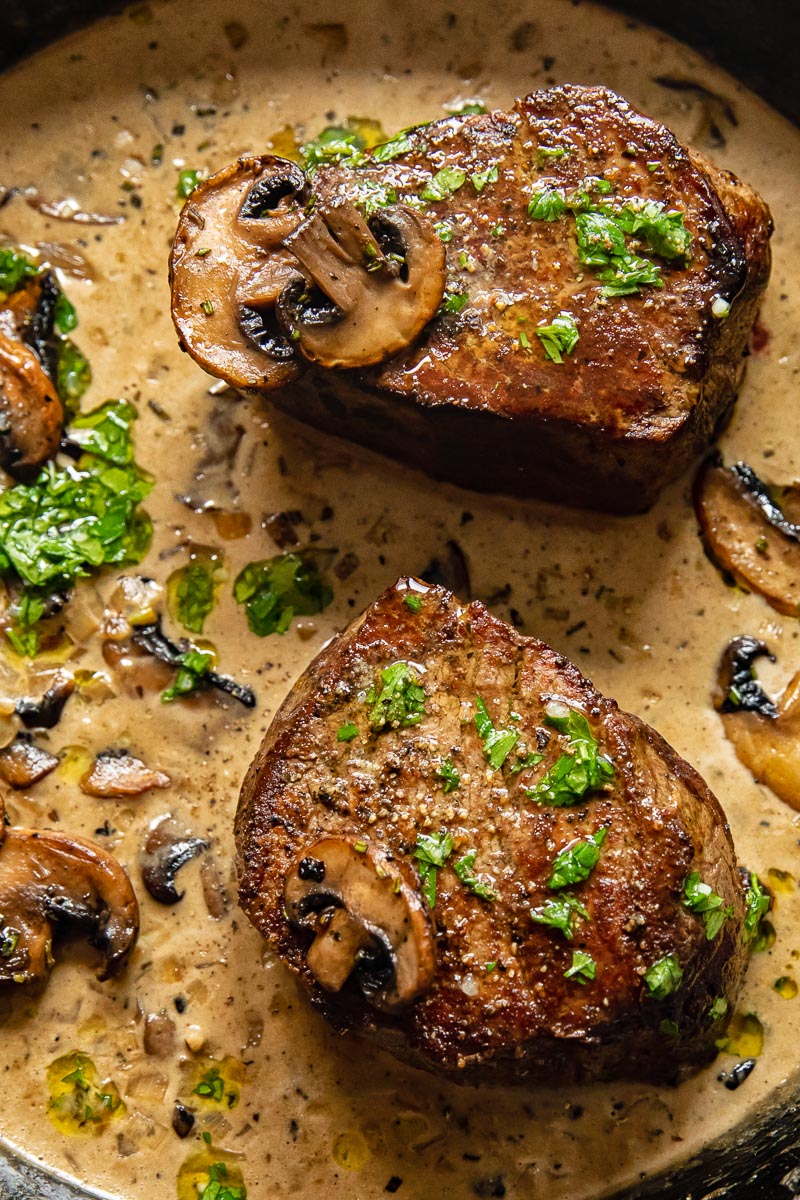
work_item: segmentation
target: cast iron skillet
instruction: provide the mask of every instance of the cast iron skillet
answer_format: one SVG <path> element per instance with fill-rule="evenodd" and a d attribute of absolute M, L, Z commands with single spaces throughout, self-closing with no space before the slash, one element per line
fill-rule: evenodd
<path fill-rule="evenodd" d="M 666 30 L 720 64 L 800 125 L 800 73 L 796 64 L 800 25 L 794 0 L 642 0 L 619 0 L 611 6 Z M 675 1172 L 647 1180 L 614 1200 L 784 1200 L 800 1196 L 800 1085 L 796 1080 L 758 1119 L 711 1146 Z M 117 0 L 0 0 L 0 69 L 91 19 L 124 6 Z M 85 1194 L 0 1150 L 0 1200 L 86 1200 Z M 495 1180 L 493 1190 L 475 1194 L 504 1196 L 503 1184 Z"/>

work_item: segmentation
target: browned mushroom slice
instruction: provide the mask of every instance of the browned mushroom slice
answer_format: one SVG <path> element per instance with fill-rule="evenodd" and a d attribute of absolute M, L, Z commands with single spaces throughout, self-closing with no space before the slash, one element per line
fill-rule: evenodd
<path fill-rule="evenodd" d="M 753 664 L 760 657 L 775 659 L 764 642 L 748 637 L 741 637 L 733 640 L 723 653 L 718 674 L 718 689 L 715 699 L 727 736 L 732 743 L 739 759 L 751 772 L 756 780 L 768 787 L 780 798 L 796 809 L 800 809 L 800 671 L 795 675 L 774 702 L 764 691 L 754 674 Z"/>
<path fill-rule="evenodd" d="M 289 382 L 298 375 L 302 361 L 275 321 L 274 306 L 282 290 L 299 275 L 296 259 L 281 243 L 302 220 L 307 180 L 295 163 L 269 155 L 241 159 L 199 184 L 183 208 L 170 259 L 173 319 L 186 350 L 204 369 L 237 387 L 269 389 Z"/>
<path fill-rule="evenodd" d="M 9 745 L 0 750 L 0 778 L 11 787 L 15 789 L 24 789 L 31 786 L 55 770 L 59 763 L 59 759 L 37 745 L 28 737 L 20 735 Z"/>
<path fill-rule="evenodd" d="M 445 291 L 445 248 L 431 222 L 405 206 L 384 208 L 365 221 L 351 203 L 343 202 L 319 208 L 285 240 L 315 287 L 297 279 L 284 290 L 277 304 L 278 318 L 292 340 L 307 358 L 326 367 L 354 368 L 380 363 L 414 342 L 437 311 Z"/>
<path fill-rule="evenodd" d="M 41 464 L 56 453 L 61 439 L 65 416 L 61 400 L 33 350 L 24 344 L 0 334 L 0 466 L 16 478 L 25 479 L 35 474 Z"/>
<path fill-rule="evenodd" d="M 5 829 L 0 815 L 0 966 L 0 984 L 31 984 L 45 981 L 52 963 L 52 940 L 55 926 L 63 926 L 84 936 L 103 955 L 97 978 L 105 979 L 120 972 L 126 964 L 138 937 L 138 905 L 127 875 L 115 859 L 89 842 L 63 834 L 16 828 Z"/>
<path fill-rule="evenodd" d="M 80 789 L 88 795 L 104 798 L 119 798 L 139 795 L 155 788 L 163 789 L 169 787 L 171 782 L 169 776 L 163 772 L 149 768 L 143 761 L 125 752 L 109 750 L 98 755 L 95 760 L 91 769 L 80 779 Z"/>
<path fill-rule="evenodd" d="M 800 504 L 800 487 L 778 489 L 769 487 L 743 462 L 727 468 L 712 459 L 701 468 L 695 488 L 695 505 L 703 539 L 713 559 L 742 587 L 758 592 L 779 612 L 794 616 L 800 615 L 800 527 L 790 518 L 791 510 Z"/>
<path fill-rule="evenodd" d="M 315 936 L 306 956 L 307 966 L 322 987 L 329 992 L 339 992 L 353 974 L 365 995 L 378 1008 L 390 1012 L 407 1006 L 432 986 L 435 969 L 435 944 L 430 912 L 410 871 L 363 841 L 332 837 L 319 840 L 297 856 L 286 879 L 284 896 L 288 920 L 295 928 L 312 931 Z"/>
<path fill-rule="evenodd" d="M 157 819 L 150 827 L 143 847 L 140 863 L 142 879 L 149 894 L 158 902 L 167 905 L 177 904 L 182 898 L 184 893 L 177 891 L 176 876 L 182 866 L 209 848 L 208 841 L 181 832 L 170 816 Z"/>

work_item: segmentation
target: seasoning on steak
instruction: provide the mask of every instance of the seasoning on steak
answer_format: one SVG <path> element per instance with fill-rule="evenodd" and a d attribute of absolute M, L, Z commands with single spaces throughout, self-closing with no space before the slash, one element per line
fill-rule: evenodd
<path fill-rule="evenodd" d="M 463 607 L 447 589 L 402 578 L 317 656 L 281 707 L 243 784 L 236 825 L 241 905 L 335 1028 L 370 1034 L 400 1058 L 465 1081 L 530 1077 L 551 1082 L 620 1077 L 670 1079 L 710 1058 L 741 984 L 754 925 L 768 899 L 751 879 L 748 912 L 725 815 L 704 782 L 652 729 L 599 694 L 573 665 L 537 639 L 521 636 L 476 602 Z"/>
<path fill-rule="evenodd" d="M 710 442 L 728 417 L 743 375 L 745 343 L 769 275 L 771 219 L 767 207 L 751 189 L 680 144 L 671 132 L 607 89 L 561 86 L 532 93 L 507 112 L 456 116 L 419 127 L 348 161 L 321 166 L 305 177 L 284 159 L 246 159 L 207 182 L 184 208 L 172 255 L 173 311 L 182 341 L 204 367 L 241 386 L 244 374 L 231 366 L 229 346 L 250 342 L 246 386 L 265 389 L 289 415 L 421 467 L 435 476 L 481 490 L 543 497 L 618 512 L 642 511 Z M 414 292 L 407 274 L 411 256 L 396 231 L 412 221 L 432 225 L 445 243 L 447 288 L 439 313 L 422 329 L 409 319 L 385 334 L 389 359 L 352 355 L 352 296 L 364 295 L 355 323 L 362 328 L 393 308 L 378 301 L 383 291 Z M 231 326 L 216 355 L 207 343 L 216 322 Z M 353 248 L 353 205 L 367 218 Z M 230 207 L 231 170 L 243 199 Z M 238 280 L 231 245 L 244 246 Z M 314 351 L 312 339 L 325 337 L 326 355 Z M 309 258 L 309 243 L 324 247 L 323 257 Z M 300 259 L 292 255 L 293 241 L 306 247 Z M 346 281 L 361 273 L 362 292 Z"/>

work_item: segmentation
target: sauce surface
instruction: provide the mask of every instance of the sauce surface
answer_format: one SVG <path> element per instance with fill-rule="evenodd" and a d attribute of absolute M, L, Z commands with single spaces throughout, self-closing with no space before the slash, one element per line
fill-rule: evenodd
<path fill-rule="evenodd" d="M 795 814 L 752 780 L 727 743 L 710 699 L 719 654 L 732 635 L 765 637 L 779 661 L 762 674 L 768 688 L 782 686 L 800 664 L 797 623 L 725 584 L 701 550 L 686 477 L 669 489 L 649 515 L 625 520 L 462 492 L 281 419 L 267 404 L 226 395 L 179 351 L 170 319 L 166 261 L 178 214 L 176 187 L 181 168 L 215 169 L 242 153 L 258 153 L 283 125 L 303 125 L 307 137 L 348 116 L 377 118 L 389 132 L 445 114 L 442 106 L 478 95 L 491 108 L 550 82 L 606 83 L 762 192 L 776 217 L 773 277 L 761 315 L 767 345 L 754 354 L 732 424 L 722 440 L 726 460 L 744 459 L 769 479 L 792 482 L 800 473 L 800 446 L 794 413 L 800 345 L 798 265 L 790 256 L 800 137 L 781 117 L 684 47 L 599 8 L 542 0 L 526 15 L 505 1 L 456 17 L 420 2 L 365 17 L 363 6 L 230 0 L 175 0 L 135 8 L 52 47 L 0 80 L 0 183 L 123 220 L 109 227 L 51 218 L 15 195 L 0 213 L 0 233 L 23 246 L 63 242 L 89 260 L 94 279 L 62 278 L 82 322 L 76 334 L 95 371 L 84 408 L 121 395 L 137 404 L 136 457 L 157 479 L 145 506 L 155 521 L 154 543 L 139 571 L 164 582 L 197 545 L 222 553 L 227 577 L 205 631 L 224 671 L 255 688 L 255 711 L 209 695 L 163 706 L 157 690 L 129 696 L 91 640 L 67 666 L 106 671 L 108 687 L 74 697 L 42 744 L 64 756 L 61 768 L 30 790 L 6 797 L 12 823 L 61 829 L 100 840 L 128 867 L 142 904 L 141 937 L 131 965 L 119 982 L 99 984 L 78 950 L 65 950 L 40 998 L 0 997 L 6 1102 L 0 1110 L 0 1136 L 32 1158 L 123 1200 L 174 1194 L 182 1163 L 203 1151 L 202 1130 L 239 1167 L 251 1197 L 400 1197 L 494 1195 L 554 1200 L 597 1196 L 685 1158 L 752 1113 L 794 1072 L 800 1007 L 775 980 L 800 973 L 798 894 L 791 881 L 776 895 L 776 943 L 753 959 L 738 1011 L 757 1014 L 765 1029 L 764 1049 L 745 1085 L 729 1092 L 717 1078 L 738 1060 L 729 1053 L 677 1090 L 622 1084 L 588 1088 L 462 1089 L 399 1065 L 365 1043 L 339 1040 L 309 1008 L 235 906 L 231 824 L 241 778 L 277 706 L 321 645 L 399 575 L 419 573 L 455 539 L 469 562 L 473 594 L 572 658 L 602 691 L 652 723 L 705 777 L 729 815 L 740 860 L 767 879 L 770 868 L 800 876 Z M 244 564 L 278 553 L 266 517 L 298 512 L 297 537 L 353 567 L 324 613 L 262 641 L 250 633 L 229 585 Z M 141 887 L 137 857 L 148 824 L 166 812 L 212 844 L 209 853 L 227 897 L 219 916 L 209 914 L 197 859 L 178 876 L 184 899 L 171 909 L 154 904 Z M 46 1115 L 48 1064 L 79 1050 L 116 1084 L 127 1110 L 94 1139 L 59 1133 Z M 127 749 L 170 776 L 171 788 L 126 801 L 90 799 L 76 785 L 87 756 L 111 747 Z M 218 1111 L 191 1096 L 203 1064 L 228 1057 L 241 1075 L 239 1103 Z M 165 1009 L 176 1026 L 176 1052 L 157 1057 L 143 1052 L 144 1016 Z M 170 1126 L 175 1098 L 198 1105 L 195 1129 L 181 1141 Z M 90 584 L 107 600 L 117 579 L 110 571 Z M 9 659 L 0 676 L 12 692 L 16 673 Z M 221 521 L 214 508 L 251 519 Z"/>

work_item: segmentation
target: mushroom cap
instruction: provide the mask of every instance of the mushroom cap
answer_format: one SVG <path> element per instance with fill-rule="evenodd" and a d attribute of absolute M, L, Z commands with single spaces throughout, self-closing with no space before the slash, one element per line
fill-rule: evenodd
<path fill-rule="evenodd" d="M 3 827 L 0 843 L 0 983 L 30 984 L 45 980 L 52 962 L 51 947 L 54 926 L 65 923 L 83 933 L 103 957 L 97 976 L 102 980 L 119 973 L 126 964 L 138 937 L 138 903 L 126 873 L 117 860 L 88 841 L 55 832 Z"/>
<path fill-rule="evenodd" d="M 316 305 L 304 286 L 296 280 L 287 287 L 277 302 L 278 320 L 305 357 L 326 367 L 355 368 L 383 362 L 414 342 L 437 311 L 445 292 L 445 248 L 430 220 L 402 205 L 384 208 L 366 221 L 348 201 L 319 207 L 284 240 L 318 290 L 332 302 L 333 307 Z"/>
<path fill-rule="evenodd" d="M 308 968 L 326 990 L 338 992 L 354 971 L 363 990 L 374 1007 L 390 1012 L 405 1008 L 432 986 L 435 970 L 435 938 L 430 910 L 410 869 L 367 843 L 351 838 L 325 838 L 307 846 L 294 860 L 286 878 L 284 897 L 288 920 L 295 928 L 312 930 L 316 935 L 306 957 Z"/>
<path fill-rule="evenodd" d="M 183 206 L 170 258 L 173 319 L 186 350 L 202 368 L 237 387 L 269 389 L 289 382 L 297 377 L 303 364 L 274 321 L 273 308 L 282 289 L 299 274 L 296 261 L 281 243 L 302 220 L 306 186 L 305 174 L 289 160 L 269 155 L 241 158 L 199 184 Z"/>
<path fill-rule="evenodd" d="M 15 478 L 26 479 L 34 475 L 42 463 L 55 454 L 59 446 L 65 419 L 63 405 L 52 382 L 48 377 L 35 353 L 21 341 L 16 341 L 0 333 L 0 465 Z"/>

